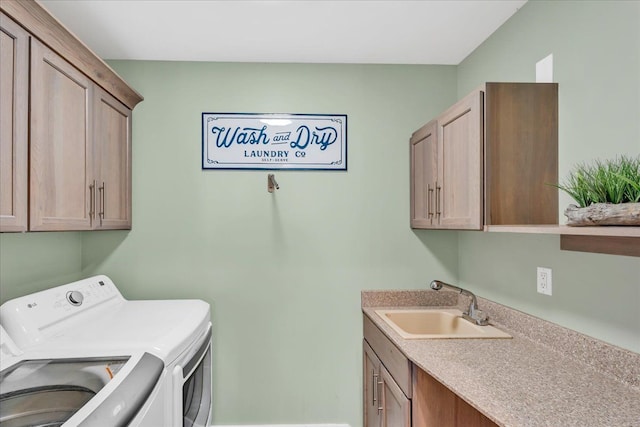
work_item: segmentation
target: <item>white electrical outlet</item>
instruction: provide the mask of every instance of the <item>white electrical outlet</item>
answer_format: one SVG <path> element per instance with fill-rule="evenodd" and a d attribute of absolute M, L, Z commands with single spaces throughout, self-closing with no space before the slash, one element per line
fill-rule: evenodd
<path fill-rule="evenodd" d="M 548 295 L 552 295 L 552 270 L 549 268 L 537 267 L 537 292 L 543 294 Z"/>

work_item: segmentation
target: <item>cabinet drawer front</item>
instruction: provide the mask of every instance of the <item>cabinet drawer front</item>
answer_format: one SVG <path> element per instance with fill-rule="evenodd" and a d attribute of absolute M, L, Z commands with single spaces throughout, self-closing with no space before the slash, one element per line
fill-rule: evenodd
<path fill-rule="evenodd" d="M 364 338 L 371 347 L 406 396 L 410 399 L 412 394 L 411 373 L 411 363 L 406 357 L 384 334 L 365 314 L 364 317 Z"/>

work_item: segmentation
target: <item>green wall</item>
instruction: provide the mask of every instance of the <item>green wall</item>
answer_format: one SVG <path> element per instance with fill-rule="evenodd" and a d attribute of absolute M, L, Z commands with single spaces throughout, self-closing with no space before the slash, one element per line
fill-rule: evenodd
<path fill-rule="evenodd" d="M 595 158 L 640 153 L 639 2 L 544 2 L 531 0 L 459 66 L 291 65 L 113 61 L 112 66 L 146 98 L 134 111 L 133 228 L 130 232 L 0 234 L 0 301 L 97 273 L 109 274 L 129 298 L 201 298 L 211 303 L 214 326 L 214 407 L 216 423 L 299 423 L 346 422 L 355 427 L 361 425 L 361 318 L 358 299 L 362 289 L 391 288 L 422 288 L 433 278 L 458 281 L 481 295 L 632 350 L 640 352 L 640 260 L 635 258 L 560 251 L 558 236 L 409 230 L 408 137 L 412 131 L 484 81 L 534 81 L 535 62 L 553 52 L 555 80 L 560 83 L 560 175 L 564 177 L 574 163 Z M 202 111 L 348 113 L 349 172 L 275 172 L 281 189 L 272 194 L 266 192 L 266 172 L 208 171 L 200 170 L 200 115 Z M 554 295 L 548 298 L 535 292 L 535 266 L 553 267 Z M 563 208 L 570 200 L 562 195 L 560 204 Z"/>
<path fill-rule="evenodd" d="M 537 1 L 529 2 L 458 66 L 458 97 L 463 96 L 485 81 L 535 81 L 535 63 L 553 52 L 554 79 L 559 85 L 559 174 L 561 181 L 576 163 L 601 158 L 612 158 L 619 154 L 640 156 L 640 1 Z M 461 283 L 488 298 L 640 353 L 640 258 L 559 251 L 559 236 L 513 235 L 460 232 L 459 237 L 459 276 Z M 553 296 L 549 297 L 536 293 L 536 266 L 553 268 Z M 560 211 L 564 210 L 572 200 L 563 193 L 560 198 Z"/>
<path fill-rule="evenodd" d="M 457 239 L 454 233 L 413 232 L 409 227 L 408 142 L 412 130 L 456 100 L 455 66 L 291 65 L 115 61 L 110 64 L 146 98 L 134 111 L 133 160 L 133 229 L 129 232 L 85 233 L 83 241 L 84 274 L 103 273 L 111 276 L 129 298 L 201 298 L 212 304 L 214 329 L 214 422 L 226 424 L 347 422 L 354 427 L 361 425 L 361 338 L 360 290 L 375 288 L 426 288 L 429 280 L 439 277 L 455 280 L 457 272 Z M 348 172 L 275 171 L 280 190 L 267 193 L 267 171 L 201 171 L 201 112 L 252 112 L 341 113 L 348 115 Z"/>
<path fill-rule="evenodd" d="M 80 279 L 82 272 L 82 233 L 76 232 L 53 232 L 49 233 L 0 233 L 0 303 L 21 296 Z"/>

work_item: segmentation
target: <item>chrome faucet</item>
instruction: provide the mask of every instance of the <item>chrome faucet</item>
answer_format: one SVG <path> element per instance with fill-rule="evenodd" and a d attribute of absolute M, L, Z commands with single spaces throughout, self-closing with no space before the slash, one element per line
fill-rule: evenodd
<path fill-rule="evenodd" d="M 444 287 L 457 292 L 460 294 L 471 297 L 471 301 L 469 307 L 466 312 L 463 313 L 463 318 L 471 322 L 481 326 L 485 326 L 488 325 L 488 316 L 478 309 L 476 296 L 471 292 L 456 286 L 437 280 L 433 280 L 430 285 L 431 289 L 438 291 Z"/>

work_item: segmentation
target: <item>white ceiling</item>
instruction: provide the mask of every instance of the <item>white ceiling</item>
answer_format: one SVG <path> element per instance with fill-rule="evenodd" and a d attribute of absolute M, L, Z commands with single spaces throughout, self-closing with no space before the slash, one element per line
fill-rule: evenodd
<path fill-rule="evenodd" d="M 342 0 L 252 0 L 195 1 L 191 0 L 40 0 L 45 7 L 102 58 L 115 59 L 245 62 L 436 64 L 458 64 L 522 6 L 527 0 L 390 0 L 386 1 Z"/>

